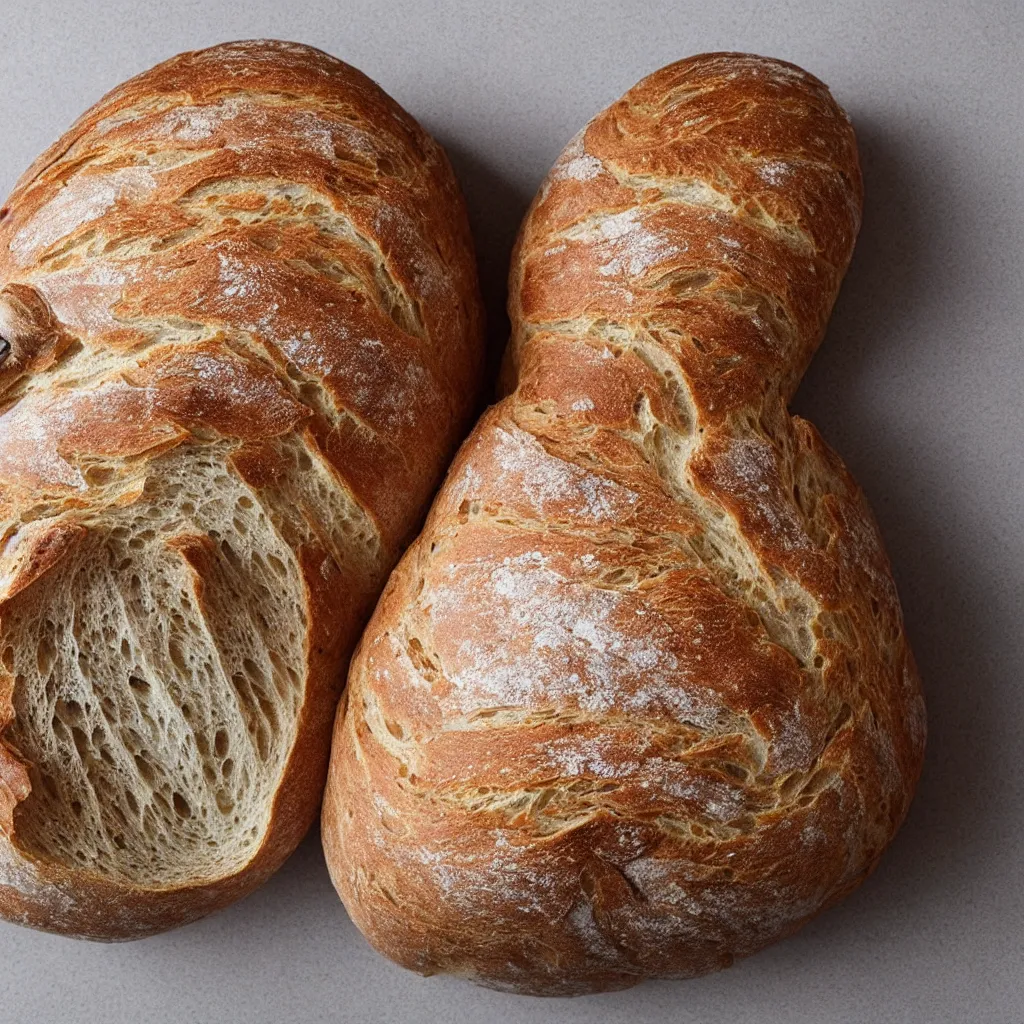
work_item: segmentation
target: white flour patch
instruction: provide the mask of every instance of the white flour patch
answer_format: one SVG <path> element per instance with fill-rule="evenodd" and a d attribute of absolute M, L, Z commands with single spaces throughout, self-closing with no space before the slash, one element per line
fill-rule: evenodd
<path fill-rule="evenodd" d="M 476 493 L 480 490 L 483 481 L 480 475 L 471 465 L 467 465 L 455 486 L 454 500 L 457 504 L 469 495 Z"/>
<path fill-rule="evenodd" d="M 774 186 L 782 184 L 792 173 L 792 166 L 784 162 L 778 161 L 773 161 L 761 165 L 757 171 L 758 175 L 767 183 Z"/>
<path fill-rule="evenodd" d="M 244 364 L 232 359 L 217 358 L 204 353 L 196 356 L 191 367 L 203 389 L 212 398 L 218 399 L 229 406 L 237 404 L 267 408 L 282 401 L 282 391 L 272 377 L 250 372 Z"/>
<path fill-rule="evenodd" d="M 332 132 L 340 137 L 348 148 L 354 152 L 369 156 L 376 156 L 377 150 L 373 138 L 369 133 L 350 124 L 344 123 L 338 123 L 331 126 Z"/>
<path fill-rule="evenodd" d="M 24 476 L 24 467 L 30 467 L 32 474 L 45 484 L 68 487 L 78 490 L 86 490 L 86 484 L 80 472 L 59 454 L 58 447 L 61 436 L 59 410 L 57 414 L 57 427 L 51 430 L 52 412 L 45 420 L 39 411 L 24 401 L 0 416 L 0 477 L 15 479 Z"/>
<path fill-rule="evenodd" d="M 45 297 L 60 320 L 71 329 L 91 335 L 124 327 L 111 310 L 122 298 L 125 285 L 135 281 L 136 276 L 134 268 L 130 263 L 118 263 L 108 260 L 97 260 L 80 267 L 74 267 L 37 277 L 33 283 Z"/>
<path fill-rule="evenodd" d="M 410 869 L 415 872 L 417 865 L 425 867 L 437 887 L 454 906 L 471 913 L 493 913 L 493 900 L 500 900 L 505 910 L 550 917 L 552 910 L 550 895 L 554 887 L 554 876 L 536 866 L 537 857 L 530 849 L 512 845 L 497 832 L 491 845 L 480 852 L 470 853 L 451 848 L 437 849 L 426 846 L 394 849 L 411 862 Z"/>
<path fill-rule="evenodd" d="M 537 708 L 577 708 L 594 714 L 615 711 L 646 714 L 660 709 L 691 721 L 715 713 L 705 694 L 689 685 L 688 674 L 671 651 L 672 635 L 667 625 L 650 616 L 642 633 L 636 631 L 630 609 L 631 599 L 616 591 L 591 588 L 575 583 L 551 569 L 540 552 L 528 552 L 491 567 L 483 565 L 459 572 L 456 585 L 436 587 L 431 598 L 436 637 L 445 633 L 447 620 L 463 614 L 468 587 L 485 611 L 489 632 L 475 634 L 450 652 L 441 651 L 454 691 L 445 699 L 454 713 L 467 714 L 484 707 Z M 577 754 L 597 767 L 601 752 L 598 747 Z"/>
<path fill-rule="evenodd" d="M 604 169 L 602 162 L 598 159 L 588 154 L 584 154 L 575 158 L 560 166 L 556 176 L 560 178 L 573 179 L 579 181 L 586 181 L 597 177 Z"/>
<path fill-rule="evenodd" d="M 603 276 L 626 275 L 634 278 L 643 275 L 653 266 L 684 250 L 664 235 L 649 229 L 643 224 L 639 210 L 633 208 L 620 213 L 599 218 L 596 223 L 585 226 L 581 232 L 571 232 L 568 236 L 580 241 L 595 243 L 607 252 L 608 258 L 598 269 Z"/>
<path fill-rule="evenodd" d="M 618 484 L 550 455 L 533 436 L 521 430 L 497 428 L 496 459 L 503 472 L 520 477 L 520 487 L 532 506 L 542 517 L 547 507 L 555 502 L 562 505 L 571 513 L 600 521 L 612 519 L 634 507 L 639 499 L 637 494 Z"/>
<path fill-rule="evenodd" d="M 55 884 L 47 880 L 43 880 L 34 864 L 18 852 L 7 837 L 0 833 L 0 886 L 10 887 L 30 900 L 46 907 L 49 913 L 59 920 L 70 913 L 75 909 L 75 900 L 67 894 L 65 884 Z M 28 924 L 28 914 L 22 919 L 22 923 Z"/>
<path fill-rule="evenodd" d="M 308 142 L 310 150 L 330 161 L 335 159 L 335 151 L 333 137 L 331 131 L 325 128 L 311 128 L 306 129 L 302 134 L 303 138 Z"/>
<path fill-rule="evenodd" d="M 377 210 L 374 217 L 374 230 L 382 249 L 407 249 L 406 257 L 414 280 L 416 295 L 425 304 L 432 302 L 439 304 L 438 309 L 448 308 L 454 301 L 454 292 L 451 274 L 432 245 L 425 241 L 421 225 L 403 210 L 393 205 L 383 203 Z"/>
<path fill-rule="evenodd" d="M 338 323 L 329 335 L 314 335 L 309 329 L 297 337 L 287 338 L 278 343 L 281 352 L 306 372 L 316 374 L 322 380 L 335 382 L 344 389 L 346 398 L 356 413 L 386 431 L 416 426 L 430 400 L 432 377 L 416 353 L 407 353 L 397 359 L 395 353 L 384 354 L 384 343 L 378 338 L 353 336 L 344 324 Z"/>
<path fill-rule="evenodd" d="M 222 125 L 237 118 L 247 108 L 252 109 L 252 105 L 248 103 L 240 97 L 228 97 L 217 104 L 205 106 L 185 106 L 174 109 L 161 119 L 158 131 L 178 141 L 192 142 L 209 139 Z"/>
<path fill-rule="evenodd" d="M 21 265 L 26 265 L 37 253 L 70 234 L 83 225 L 99 218 L 120 200 L 137 201 L 145 199 L 156 187 L 156 181 L 146 168 L 129 167 L 102 174 L 82 174 L 72 179 L 15 235 L 10 244 L 11 251 Z"/>
<path fill-rule="evenodd" d="M 723 456 L 723 465 L 733 485 L 733 492 L 761 517 L 773 540 L 790 549 L 810 546 L 810 542 L 790 502 L 784 499 L 778 487 L 775 451 L 767 442 L 757 438 L 734 438 Z"/>
<path fill-rule="evenodd" d="M 591 902 L 582 900 L 574 906 L 567 919 L 569 926 L 579 937 L 589 953 L 603 960 L 614 962 L 620 959 L 621 953 L 598 928 L 594 917 Z"/>
<path fill-rule="evenodd" d="M 252 268 L 241 260 L 227 255 L 221 252 L 218 256 L 220 268 L 219 279 L 222 286 L 222 292 L 225 297 L 234 298 L 246 298 L 251 297 L 259 291 L 259 283 Z"/>
<path fill-rule="evenodd" d="M 578 738 L 570 735 L 546 742 L 543 752 L 546 762 L 565 776 L 574 778 L 593 777 L 612 779 L 633 774 L 643 769 L 638 762 L 622 761 L 615 736 Z"/>
<path fill-rule="evenodd" d="M 210 140 L 220 130 L 241 118 L 247 119 L 251 125 L 238 126 L 231 148 L 236 151 L 259 149 L 271 145 L 301 148 L 332 162 L 336 157 L 335 134 L 352 151 L 371 156 L 376 152 L 369 134 L 346 123 L 336 123 L 309 111 L 292 109 L 287 112 L 287 130 L 283 133 L 279 121 L 272 122 L 272 116 L 281 117 L 274 107 L 261 104 L 259 96 L 249 97 L 234 96 L 206 106 L 184 106 L 172 110 L 159 121 L 155 133 L 185 144 Z"/>
<path fill-rule="evenodd" d="M 585 149 L 585 137 L 586 129 L 582 129 L 565 148 L 550 173 L 550 180 L 567 180 L 586 181 L 595 178 L 605 170 L 601 160 L 587 153 Z"/>

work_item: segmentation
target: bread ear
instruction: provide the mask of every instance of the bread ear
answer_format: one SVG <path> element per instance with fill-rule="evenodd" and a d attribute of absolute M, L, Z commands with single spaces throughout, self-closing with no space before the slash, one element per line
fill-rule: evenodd
<path fill-rule="evenodd" d="M 503 990 L 562 995 L 626 987 L 646 977 L 687 977 L 717 969 L 786 935 L 855 886 L 873 867 L 905 813 L 921 767 L 924 708 L 887 560 L 873 519 L 855 482 L 810 424 L 790 417 L 785 407 L 822 336 L 860 225 L 861 185 L 853 129 L 822 83 L 794 65 L 744 54 L 706 54 L 660 69 L 595 118 L 568 146 L 541 187 L 522 227 L 510 274 L 511 342 L 505 365 L 506 397 L 483 417 L 450 470 L 423 534 L 396 570 L 351 666 L 347 711 L 338 721 L 322 821 L 333 880 L 356 923 L 381 952 L 421 973 L 451 972 Z"/>
<path fill-rule="evenodd" d="M 26 374 L 48 370 L 75 342 L 74 336 L 65 330 L 42 294 L 30 285 L 10 283 L 0 291 L 0 398 Z"/>

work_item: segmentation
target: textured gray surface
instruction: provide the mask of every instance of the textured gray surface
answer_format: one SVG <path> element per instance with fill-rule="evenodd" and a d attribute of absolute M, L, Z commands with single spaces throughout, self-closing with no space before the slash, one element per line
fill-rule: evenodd
<path fill-rule="evenodd" d="M 448 146 L 470 199 L 490 302 L 500 306 L 508 246 L 525 204 L 562 145 L 592 115 L 650 70 L 679 57 L 709 49 L 745 49 L 793 60 L 825 79 L 852 115 L 860 137 L 868 197 L 863 232 L 826 341 L 795 403 L 846 458 L 874 504 L 890 550 L 930 705 L 930 744 L 925 773 L 911 817 L 877 873 L 859 892 L 791 940 L 718 975 L 686 983 L 651 984 L 612 996 L 549 1002 L 497 995 L 449 979 L 420 980 L 380 960 L 361 940 L 333 895 L 314 836 L 262 891 L 226 912 L 175 933 L 128 946 L 94 947 L 0 925 L 0 1022 L 127 1022 L 431 1021 L 660 1022 L 958 1022 L 1024 1023 L 1024 786 L 1017 766 L 1024 729 L 1024 291 L 1020 266 L 1024 225 L 1024 9 L 1019 2 L 950 5 L 919 2 L 558 2 L 539 0 L 492 6 L 472 1 L 180 0 L 7 0 L 0 16 L 0 191 L 6 192 L 31 159 L 107 88 L 175 52 L 233 38 L 275 36 L 313 43 L 353 63 L 375 78 Z"/>

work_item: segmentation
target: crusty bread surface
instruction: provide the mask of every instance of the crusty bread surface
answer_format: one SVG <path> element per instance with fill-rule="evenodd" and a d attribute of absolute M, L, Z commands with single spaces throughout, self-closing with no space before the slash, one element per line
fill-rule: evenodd
<path fill-rule="evenodd" d="M 331 723 L 351 650 L 391 567 L 415 528 L 474 407 L 482 353 L 481 312 L 464 205 L 444 152 L 400 107 L 360 72 L 319 51 L 291 43 L 252 40 L 180 55 L 117 88 L 83 116 L 21 179 L 0 218 L 0 545 L 0 915 L 28 925 L 98 939 L 133 938 L 186 922 L 246 894 L 277 868 L 316 818 L 326 773 Z"/>
<path fill-rule="evenodd" d="M 338 719 L 322 823 L 331 876 L 355 922 L 379 951 L 421 974 L 448 972 L 516 992 L 563 995 L 622 988 L 648 977 L 690 977 L 722 967 L 792 932 L 865 879 L 905 816 L 922 762 L 925 710 L 886 554 L 862 492 L 811 424 L 787 413 L 787 405 L 823 333 L 860 226 L 862 187 L 853 129 L 822 83 L 791 64 L 744 54 L 708 54 L 658 70 L 598 116 L 567 147 L 541 188 L 522 227 L 510 274 L 512 336 L 504 374 L 507 396 L 485 414 L 457 457 L 420 537 L 395 570 L 353 660 L 345 705 Z"/>

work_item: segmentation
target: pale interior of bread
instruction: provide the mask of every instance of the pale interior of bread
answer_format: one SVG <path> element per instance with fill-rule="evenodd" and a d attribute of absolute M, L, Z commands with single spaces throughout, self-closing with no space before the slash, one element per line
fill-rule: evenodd
<path fill-rule="evenodd" d="M 293 510 L 302 501 L 323 509 L 330 546 L 352 558 L 372 557 L 373 531 L 328 470 L 295 436 L 278 443 L 292 463 L 271 492 L 257 493 L 232 472 L 224 443 L 188 444 L 149 463 L 143 497 L 126 507 L 105 509 L 75 553 L 6 604 L 0 629 L 0 656 L 14 677 L 15 720 L 4 736 L 30 764 L 32 793 L 15 814 L 16 841 L 30 854 L 138 886 L 166 887 L 231 875 L 251 860 L 266 831 L 304 698 L 307 612 L 302 577 L 294 552 L 310 528 Z M 169 540 L 186 536 L 212 539 L 215 546 L 208 577 L 200 580 Z"/>

